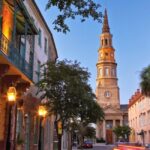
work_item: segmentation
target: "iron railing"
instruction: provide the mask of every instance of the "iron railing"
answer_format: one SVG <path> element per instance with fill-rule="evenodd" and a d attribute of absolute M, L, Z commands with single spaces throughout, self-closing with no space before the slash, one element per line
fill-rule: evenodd
<path fill-rule="evenodd" d="M 32 68 L 32 64 L 30 64 L 25 60 L 26 59 L 22 57 L 19 52 L 19 49 L 15 48 L 14 44 L 12 43 L 14 42 L 10 42 L 1 32 L 0 34 L 0 51 L 5 55 L 7 59 L 19 69 L 30 79 L 32 80 L 33 71 Z"/>

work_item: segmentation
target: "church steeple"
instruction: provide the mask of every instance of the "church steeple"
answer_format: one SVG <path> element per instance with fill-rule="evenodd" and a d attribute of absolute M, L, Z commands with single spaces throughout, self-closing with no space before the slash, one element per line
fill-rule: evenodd
<path fill-rule="evenodd" d="M 103 24 L 102 33 L 110 33 L 110 28 L 109 27 L 107 14 L 107 10 L 105 8 L 104 19 Z"/>
<path fill-rule="evenodd" d="M 115 142 L 115 138 L 112 133 L 113 128 L 114 128 L 119 125 L 122 126 L 124 121 L 124 113 L 120 108 L 120 96 L 118 83 L 117 72 L 117 64 L 115 58 L 115 49 L 113 48 L 112 37 L 113 37 L 111 33 L 110 34 L 110 30 L 108 22 L 108 18 L 106 8 L 104 14 L 102 32 L 100 36 L 100 47 L 98 51 L 98 61 L 96 65 L 97 67 L 96 89 L 96 99 L 98 104 L 103 108 L 105 115 L 103 122 L 97 123 L 96 135 L 98 138 L 102 138 L 106 140 L 106 142 L 110 144 L 114 142 Z"/>
<path fill-rule="evenodd" d="M 103 24 L 102 33 L 100 36 L 100 47 L 98 51 L 97 73 L 97 77 L 96 81 L 97 85 L 96 94 L 98 101 L 101 105 L 102 107 L 106 107 L 108 104 L 115 108 L 120 108 L 119 89 L 118 85 L 117 72 L 117 64 L 115 60 L 115 49 L 113 48 L 112 39 L 112 35 L 110 32 L 110 30 L 108 22 L 107 10 L 105 8 L 104 19 Z"/>

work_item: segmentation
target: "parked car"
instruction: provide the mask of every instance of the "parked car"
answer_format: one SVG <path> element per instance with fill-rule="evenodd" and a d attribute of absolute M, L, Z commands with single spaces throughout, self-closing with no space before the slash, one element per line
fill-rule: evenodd
<path fill-rule="evenodd" d="M 81 147 L 86 148 L 93 148 L 93 142 L 88 140 L 89 141 L 84 141 L 83 146 Z"/>

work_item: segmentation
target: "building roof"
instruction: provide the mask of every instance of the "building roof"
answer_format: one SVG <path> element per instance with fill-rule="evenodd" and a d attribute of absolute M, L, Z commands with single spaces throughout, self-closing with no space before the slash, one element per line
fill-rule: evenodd
<path fill-rule="evenodd" d="M 139 98 L 141 98 L 143 96 L 140 90 L 138 88 L 137 91 L 133 94 L 135 95 L 131 95 L 133 96 L 129 99 L 129 103 L 128 108 L 129 108 L 139 100 Z"/>
<path fill-rule="evenodd" d="M 120 108 L 122 111 L 127 111 L 128 109 L 128 104 L 122 104 L 121 103 Z"/>
<path fill-rule="evenodd" d="M 107 10 L 105 9 L 104 19 L 103 24 L 102 33 L 110 33 L 110 30 L 108 22 Z"/>

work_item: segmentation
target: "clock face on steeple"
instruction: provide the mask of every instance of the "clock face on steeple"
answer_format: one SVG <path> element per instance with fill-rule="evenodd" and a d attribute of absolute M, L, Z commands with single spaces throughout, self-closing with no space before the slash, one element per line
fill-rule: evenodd
<path fill-rule="evenodd" d="M 110 91 L 105 91 L 104 95 L 106 98 L 110 98 L 112 95 Z"/>

